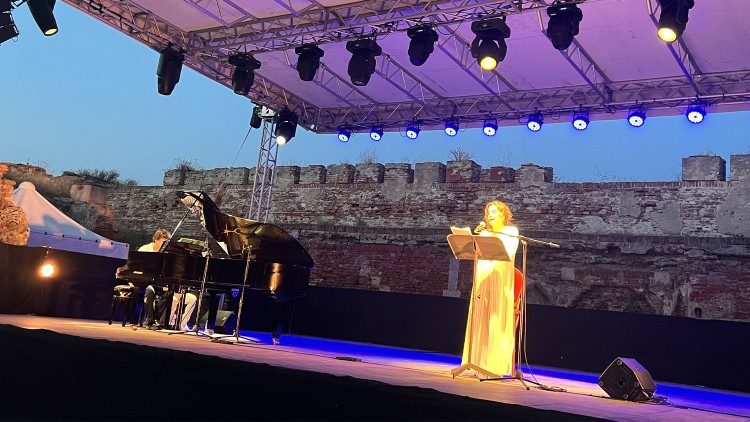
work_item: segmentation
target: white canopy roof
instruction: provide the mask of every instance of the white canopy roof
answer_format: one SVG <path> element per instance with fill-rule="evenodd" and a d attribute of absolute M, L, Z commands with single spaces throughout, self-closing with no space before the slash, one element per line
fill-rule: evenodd
<path fill-rule="evenodd" d="M 112 241 L 85 228 L 59 210 L 36 191 L 34 185 L 30 182 L 23 182 L 13 191 L 12 198 L 14 205 L 22 208 L 26 213 L 30 232 L 27 246 L 44 246 L 56 249 L 117 258 L 128 259 L 129 244 Z"/>

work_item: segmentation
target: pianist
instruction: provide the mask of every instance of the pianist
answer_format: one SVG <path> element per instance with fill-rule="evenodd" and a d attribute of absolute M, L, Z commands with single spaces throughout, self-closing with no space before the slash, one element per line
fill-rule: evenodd
<path fill-rule="evenodd" d="M 159 301 L 158 310 L 155 306 L 155 295 L 156 291 L 153 285 L 148 285 L 145 291 L 144 298 L 145 315 L 144 318 L 144 324 L 148 327 L 154 329 L 159 329 L 166 325 L 167 304 L 174 302 L 174 306 L 182 299 L 182 294 L 178 293 L 168 292 L 163 300 Z M 152 242 L 142 246 L 137 250 L 140 252 L 159 252 L 164 242 L 170 238 L 169 232 L 162 228 L 155 231 Z M 197 299 L 193 293 L 186 293 L 185 297 L 183 317 L 181 319 L 180 330 L 187 330 L 187 323 L 195 307 Z M 176 309 L 173 305 L 170 314 L 170 324 L 175 319 Z M 159 318 L 159 322 L 155 322 L 155 310 Z"/>

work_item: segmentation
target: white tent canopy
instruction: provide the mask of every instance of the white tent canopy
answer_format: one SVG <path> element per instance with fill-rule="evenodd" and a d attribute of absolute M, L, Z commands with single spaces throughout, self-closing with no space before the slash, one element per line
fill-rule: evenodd
<path fill-rule="evenodd" d="M 129 244 L 112 241 L 85 228 L 59 210 L 36 191 L 34 185 L 29 182 L 23 182 L 13 191 L 12 198 L 14 204 L 26 212 L 30 232 L 27 246 L 44 246 L 56 249 L 117 258 L 128 259 Z"/>

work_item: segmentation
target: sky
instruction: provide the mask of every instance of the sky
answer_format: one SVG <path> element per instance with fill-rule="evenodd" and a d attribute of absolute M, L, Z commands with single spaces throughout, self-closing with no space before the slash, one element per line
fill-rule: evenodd
<path fill-rule="evenodd" d="M 257 163 L 260 131 L 252 130 L 247 138 L 252 102 L 225 87 L 185 67 L 178 85 L 170 96 L 159 95 L 156 90 L 157 52 L 61 2 L 57 2 L 55 14 L 60 30 L 56 36 L 43 37 L 24 4 L 13 15 L 21 35 L 0 45 L 0 161 L 40 165 L 53 175 L 84 169 L 117 170 L 123 179 L 132 179 L 143 185 L 161 185 L 164 172 L 180 161 L 189 161 L 205 169 L 234 166 L 253 167 Z M 573 182 L 594 181 L 670 181 L 680 179 L 682 157 L 700 154 L 720 155 L 729 163 L 730 155 L 750 153 L 750 112 L 713 113 L 697 126 L 688 122 L 684 115 L 647 118 L 644 127 L 631 128 L 624 119 L 592 122 L 587 131 L 576 131 L 565 116 L 557 122 L 547 118 L 541 132 L 533 133 L 523 125 L 502 127 L 495 137 L 485 137 L 479 129 L 468 129 L 451 139 L 441 131 L 423 131 L 415 142 L 400 133 L 387 133 L 379 143 L 371 141 L 366 133 L 355 134 L 349 143 L 340 143 L 334 135 L 317 135 L 303 130 L 278 152 L 278 165 L 296 165 L 358 163 L 369 157 L 379 162 L 446 162 L 452 158 L 451 151 L 459 148 L 471 154 L 476 162 L 484 167 L 502 165 L 517 168 L 524 162 L 553 167 L 556 180 Z"/>

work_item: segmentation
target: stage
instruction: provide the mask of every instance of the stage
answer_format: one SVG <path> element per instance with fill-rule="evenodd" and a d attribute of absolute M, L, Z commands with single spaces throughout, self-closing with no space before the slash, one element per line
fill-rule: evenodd
<path fill-rule="evenodd" d="M 661 383 L 657 380 L 656 396 L 667 403 L 636 403 L 609 399 L 596 383 L 599 374 L 589 374 L 535 367 L 525 369 L 526 378 L 535 379 L 551 389 L 540 389 L 531 384 L 528 392 L 519 381 L 480 381 L 468 373 L 453 380 L 450 370 L 461 362 L 458 356 L 428 353 L 420 351 L 291 335 L 282 336 L 280 345 L 272 345 L 270 334 L 249 332 L 243 334 L 260 339 L 260 344 L 222 344 L 186 335 L 169 335 L 162 331 L 152 331 L 98 321 L 15 315 L 0 315 L 0 325 L 4 334 L 16 335 L 53 335 L 52 344 L 61 344 L 60 351 L 69 346 L 74 356 L 104 350 L 103 345 L 118 345 L 99 341 L 124 342 L 129 347 L 143 346 L 193 353 L 169 355 L 172 362 L 179 365 L 181 359 L 192 359 L 195 353 L 203 360 L 200 366 L 215 366 L 226 359 L 290 370 L 373 381 L 395 386 L 434 390 L 454 396 L 522 406 L 521 411 L 549 410 L 591 417 L 626 421 L 663 420 L 729 421 L 750 419 L 750 395 Z M 342 419 L 352 414 L 317 409 L 308 419 Z M 95 366 L 82 368 L 72 363 L 76 368 L 74 372 L 91 386 Z M 34 391 L 34 381 L 30 378 L 26 385 L 14 385 L 9 388 L 23 398 L 25 390 Z M 3 344 L 7 354 L 10 350 L 22 359 L 30 355 L 20 349 L 22 345 Z M 13 362 L 3 359 L 3 366 L 11 364 L 16 367 L 39 366 L 40 362 Z M 289 385 L 290 391 L 316 391 L 317 385 Z M 179 403 L 165 393 L 161 393 L 159 403 Z M 245 415 L 246 419 L 273 418 L 274 414 Z M 93 413 L 72 415 L 78 418 L 95 418 L 103 416 Z M 12 409 L 12 419 L 23 416 L 21 407 Z M 405 419 L 420 419 L 418 412 L 401 415 Z M 361 414 L 361 419 L 378 418 L 378 413 Z M 212 373 L 224 380 L 231 379 L 230 373 Z M 492 413 L 471 413 L 476 418 L 491 417 Z M 201 402 L 217 402 L 213 392 L 209 398 L 204 397 Z M 59 352 L 54 350 L 34 350 L 52 356 Z M 237 388 L 237 382 L 226 381 L 226 389 Z M 117 414 L 108 414 L 110 419 L 131 419 Z M 55 333 L 19 330 L 9 326 L 30 330 L 48 330 Z M 546 419 L 548 417 L 530 414 L 528 418 Z M 443 419 L 452 419 L 451 413 L 443 413 Z M 244 378 L 243 383 L 253 384 L 253 380 Z M 118 378 L 107 382 L 116 386 Z M 134 394 L 134 400 L 142 398 L 142 394 Z M 88 343 L 67 335 L 87 339 Z M 572 415 L 556 414 L 563 419 Z M 58 404 L 63 407 L 71 405 L 66 402 Z M 35 418 L 45 419 L 43 412 Z M 281 419 L 289 414 L 279 413 Z M 57 417 L 65 419 L 64 412 Z M 128 401 L 121 397 L 117 401 Z"/>

